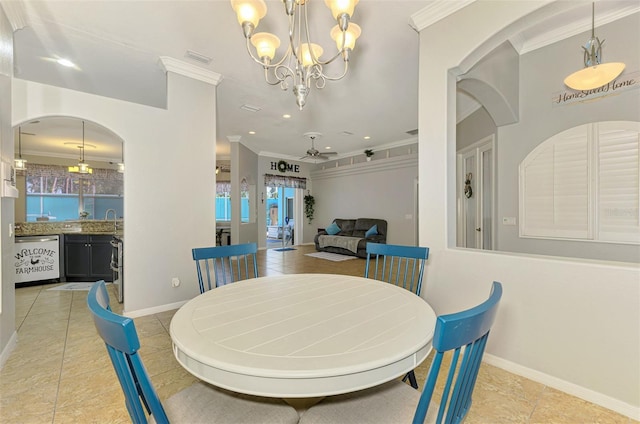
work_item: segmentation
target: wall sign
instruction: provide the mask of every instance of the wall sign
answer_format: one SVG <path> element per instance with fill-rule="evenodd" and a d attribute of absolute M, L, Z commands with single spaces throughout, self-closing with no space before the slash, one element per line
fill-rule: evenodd
<path fill-rule="evenodd" d="M 569 89 L 554 93 L 552 97 L 553 106 L 558 106 L 570 104 L 578 102 L 582 102 L 621 93 L 627 91 L 640 88 L 640 71 L 629 73 L 624 73 L 613 81 L 601 87 L 595 89 L 578 91 Z"/>
<path fill-rule="evenodd" d="M 300 166 L 298 165 L 294 165 L 290 164 L 283 160 L 281 160 L 277 162 L 270 162 L 271 168 L 271 170 L 277 170 L 282 173 L 288 172 L 292 172 L 299 173 L 300 171 Z"/>

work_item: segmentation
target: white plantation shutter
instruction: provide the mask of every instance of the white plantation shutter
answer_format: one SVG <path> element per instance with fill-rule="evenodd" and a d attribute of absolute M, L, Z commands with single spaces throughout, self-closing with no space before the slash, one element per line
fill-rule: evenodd
<path fill-rule="evenodd" d="M 598 147 L 598 199 L 599 240 L 640 243 L 640 183 L 639 179 L 640 169 L 640 144 L 639 140 L 640 124 L 625 122 L 609 122 L 597 124 L 599 128 Z"/>
<path fill-rule="evenodd" d="M 601 122 L 603 123 L 582 125 L 560 133 L 543 142 L 522 161 L 519 171 L 520 185 L 520 237 L 533 237 L 592 240 L 640 244 L 640 122 Z"/>
<path fill-rule="evenodd" d="M 589 207 L 590 196 L 589 175 L 589 141 L 588 130 L 584 125 L 562 132 L 544 142 L 528 155 L 520 166 L 520 210 L 521 236 L 553 238 L 587 238 L 591 237 L 590 224 L 591 213 Z"/>

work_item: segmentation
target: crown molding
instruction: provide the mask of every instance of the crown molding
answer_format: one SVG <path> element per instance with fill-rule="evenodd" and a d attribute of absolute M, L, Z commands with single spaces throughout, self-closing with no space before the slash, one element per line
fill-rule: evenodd
<path fill-rule="evenodd" d="M 0 2 L 0 6 L 4 11 L 14 32 L 27 26 L 26 16 L 25 12 L 24 1 L 8 1 Z"/>
<path fill-rule="evenodd" d="M 415 31 L 419 32 L 449 15 L 463 8 L 477 0 L 452 0 L 448 1 L 434 1 L 424 8 L 409 17 L 409 24 Z"/>
<path fill-rule="evenodd" d="M 584 18 L 555 29 L 542 33 L 538 36 L 525 40 L 514 39 L 511 43 L 520 55 L 542 48 L 546 46 L 573 36 L 590 31 L 592 23 L 591 20 L 591 15 Z M 602 12 L 596 11 L 595 18 L 596 36 L 598 27 L 608 24 L 640 11 L 640 3 L 633 3 L 623 7 Z"/>
<path fill-rule="evenodd" d="M 204 69 L 200 67 L 166 56 L 161 56 L 159 59 L 160 66 L 167 72 L 172 72 L 216 86 L 217 86 L 222 79 L 222 75 L 218 73 Z"/>
<path fill-rule="evenodd" d="M 315 169 L 311 171 L 310 176 L 314 181 L 331 178 L 342 177 L 349 175 L 366 174 L 377 172 L 416 167 L 418 167 L 418 153 L 413 153 L 408 155 L 382 159 L 339 166 L 334 166 L 323 169 Z M 317 166 L 321 166 L 319 163 Z"/>

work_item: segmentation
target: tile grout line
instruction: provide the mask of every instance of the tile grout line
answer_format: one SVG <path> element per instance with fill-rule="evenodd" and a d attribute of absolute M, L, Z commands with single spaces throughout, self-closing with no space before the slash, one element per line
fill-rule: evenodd
<path fill-rule="evenodd" d="M 73 291 L 71 291 L 71 300 L 69 303 L 69 308 L 67 318 L 67 327 L 65 333 L 63 352 L 60 364 L 60 367 L 58 375 L 58 381 L 55 398 L 52 419 L 52 424 L 55 422 L 55 418 L 57 410 L 58 402 L 60 391 L 61 381 L 65 356 L 66 352 L 68 338 L 70 329 L 71 319 L 71 315 L 73 304 L 74 297 L 76 293 Z"/>

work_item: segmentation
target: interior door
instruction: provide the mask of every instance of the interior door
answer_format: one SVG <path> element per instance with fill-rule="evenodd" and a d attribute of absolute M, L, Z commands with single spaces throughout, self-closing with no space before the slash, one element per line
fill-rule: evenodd
<path fill-rule="evenodd" d="M 457 238 L 457 246 L 462 247 L 493 250 L 494 236 L 494 177 L 495 173 L 494 146 L 494 137 L 490 136 L 458 152 L 457 159 L 457 207 L 458 211 Z"/>

